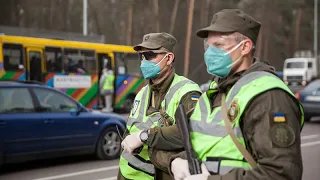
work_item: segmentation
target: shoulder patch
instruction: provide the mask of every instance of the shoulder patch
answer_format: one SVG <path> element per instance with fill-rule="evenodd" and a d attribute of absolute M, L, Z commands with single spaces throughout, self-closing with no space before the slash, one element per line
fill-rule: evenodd
<path fill-rule="evenodd" d="M 135 114 L 140 102 L 140 100 L 135 100 L 131 111 L 131 116 L 135 116 L 133 115 Z"/>
<path fill-rule="evenodd" d="M 232 121 L 236 119 L 239 114 L 240 108 L 238 103 L 238 99 L 234 99 L 231 104 L 227 112 L 228 112 L 229 119 Z"/>
<path fill-rule="evenodd" d="M 275 147 L 278 147 L 283 148 L 291 146 L 295 141 L 295 134 L 293 129 L 288 125 L 284 123 L 276 123 L 271 127 L 270 131 L 270 135 L 272 142 Z"/>

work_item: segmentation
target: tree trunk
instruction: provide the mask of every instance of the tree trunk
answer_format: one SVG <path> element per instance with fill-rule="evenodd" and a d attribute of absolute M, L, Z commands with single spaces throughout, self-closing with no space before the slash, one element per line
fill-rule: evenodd
<path fill-rule="evenodd" d="M 194 0 L 189 0 L 189 4 L 188 19 L 187 30 L 186 41 L 185 54 L 184 69 L 184 73 L 183 73 L 185 77 L 188 77 L 189 63 L 190 46 L 191 40 L 192 25 L 193 19 L 194 2 Z"/>
<path fill-rule="evenodd" d="M 160 32 L 160 28 L 159 17 L 159 5 L 158 0 L 154 0 L 153 3 L 154 1 L 154 8 L 155 22 L 156 22 L 155 26 L 155 30 L 156 32 Z"/>
<path fill-rule="evenodd" d="M 133 7 L 133 3 L 129 5 L 128 12 L 128 20 L 127 35 L 127 45 L 131 45 L 132 44 L 131 40 L 132 42 L 132 23 Z"/>
<path fill-rule="evenodd" d="M 169 33 L 172 34 L 173 34 L 175 25 L 176 18 L 179 2 L 181 0 L 175 0 L 175 2 L 171 18 L 171 23 Z"/>
<path fill-rule="evenodd" d="M 296 19 L 295 34 L 294 48 L 294 52 L 295 51 L 299 50 L 300 46 L 299 48 L 300 41 L 299 43 L 300 39 L 300 29 L 302 14 L 302 9 L 303 8 L 299 7 L 297 13 Z"/>

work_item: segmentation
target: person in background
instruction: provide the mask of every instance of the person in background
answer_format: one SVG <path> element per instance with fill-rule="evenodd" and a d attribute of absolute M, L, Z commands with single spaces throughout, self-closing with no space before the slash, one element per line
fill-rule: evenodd
<path fill-rule="evenodd" d="M 101 110 L 104 112 L 112 112 L 113 110 L 112 103 L 112 99 L 114 92 L 114 82 L 115 76 L 110 64 L 111 63 L 107 63 L 102 71 L 102 75 L 99 82 L 100 88 L 100 93 L 102 97 L 103 95 L 105 102 L 105 107 Z"/>

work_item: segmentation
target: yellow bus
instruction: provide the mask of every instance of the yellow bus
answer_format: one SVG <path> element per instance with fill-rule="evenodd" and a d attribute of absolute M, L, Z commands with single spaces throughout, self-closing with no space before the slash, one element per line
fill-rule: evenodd
<path fill-rule="evenodd" d="M 144 81 L 141 77 L 140 64 L 139 56 L 135 52 L 131 46 L 116 45 L 63 40 L 29 37 L 22 36 L 0 35 L 0 80 L 15 80 L 26 81 L 24 80 L 39 81 L 58 89 L 71 96 L 87 107 L 95 109 L 101 108 L 102 102 L 99 96 L 99 81 L 102 70 L 106 63 L 111 63 L 112 69 L 116 76 L 113 103 L 115 109 L 119 109 L 130 110 L 136 94 L 144 85 Z"/>

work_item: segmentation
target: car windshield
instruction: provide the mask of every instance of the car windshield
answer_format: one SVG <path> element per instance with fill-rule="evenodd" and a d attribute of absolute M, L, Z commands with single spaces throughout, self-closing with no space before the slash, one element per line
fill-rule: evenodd
<path fill-rule="evenodd" d="M 299 69 L 304 68 L 304 62 L 288 62 L 286 66 L 286 68 L 291 69 L 295 69 L 293 68 Z"/>
<path fill-rule="evenodd" d="M 304 90 L 309 91 L 314 91 L 320 88 L 320 80 L 316 80 L 310 83 L 310 84 L 306 86 Z"/>

